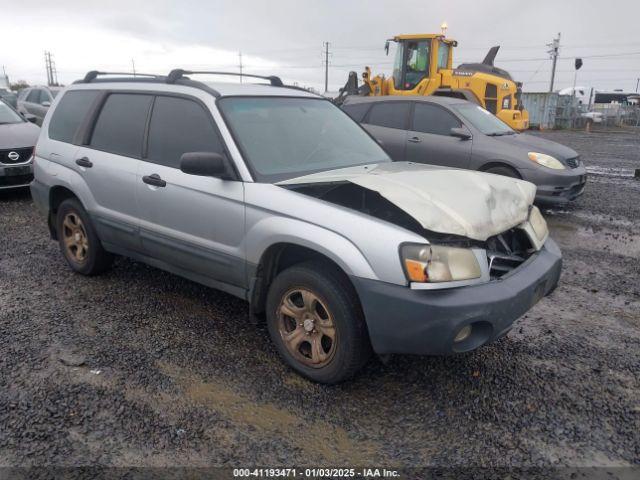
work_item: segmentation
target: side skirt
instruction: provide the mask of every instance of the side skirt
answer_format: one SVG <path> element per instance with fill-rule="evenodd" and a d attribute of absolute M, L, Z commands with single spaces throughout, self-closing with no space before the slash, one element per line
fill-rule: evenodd
<path fill-rule="evenodd" d="M 130 258 L 160 269 L 177 275 L 200 284 L 228 293 L 244 300 L 248 300 L 249 291 L 247 289 L 215 280 L 205 276 L 188 271 L 158 259 L 147 256 L 138 252 L 117 246 L 103 241 L 103 247 L 109 252 Z"/>

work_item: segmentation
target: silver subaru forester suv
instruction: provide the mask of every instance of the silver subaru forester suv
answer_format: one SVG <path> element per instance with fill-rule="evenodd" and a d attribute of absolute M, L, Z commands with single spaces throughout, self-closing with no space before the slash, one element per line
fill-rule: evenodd
<path fill-rule="evenodd" d="M 363 366 L 372 353 L 446 354 L 473 350 L 506 334 L 515 320 L 556 287 L 561 271 L 561 253 L 549 235 L 545 221 L 533 203 L 536 187 L 528 182 L 490 174 L 404 162 L 392 163 L 384 149 L 342 111 L 327 100 L 299 89 L 285 87 L 278 77 L 262 77 L 268 84 L 201 83 L 190 78 L 203 72 L 172 71 L 168 76 L 113 77 L 93 71 L 58 95 L 46 117 L 36 149 L 33 196 L 71 269 L 90 276 L 108 269 L 114 255 L 123 255 L 248 300 L 252 316 L 264 319 L 277 350 L 291 367 L 306 377 L 328 384 L 349 378 Z"/>

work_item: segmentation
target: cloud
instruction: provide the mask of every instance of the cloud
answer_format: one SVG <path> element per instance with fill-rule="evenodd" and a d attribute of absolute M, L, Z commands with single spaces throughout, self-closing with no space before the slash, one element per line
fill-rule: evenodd
<path fill-rule="evenodd" d="M 587 55 L 640 51 L 640 39 L 628 35 L 637 29 L 640 5 L 636 0 L 620 0 L 613 5 L 600 2 L 538 0 L 506 3 L 502 0 L 430 2 L 411 0 L 395 0 L 393 4 L 360 0 L 343 1 L 259 0 L 230 1 L 224 0 L 143 1 L 33 0 L 29 2 L 14 2 L 0 7 L 3 14 L 3 37 L 15 39 L 11 49 L 3 49 L 1 61 L 13 79 L 24 78 L 32 82 L 43 82 L 45 78 L 43 52 L 48 49 L 54 54 L 61 79 L 67 83 L 93 68 L 130 69 L 133 57 L 137 68 L 163 72 L 178 66 L 201 65 L 211 68 L 237 69 L 238 52 L 242 51 L 246 71 L 279 74 L 287 79 L 321 88 L 324 79 L 322 52 L 323 41 L 330 41 L 330 83 L 333 90 L 344 84 L 349 70 L 361 71 L 368 64 L 376 72 L 390 73 L 392 58 L 384 56 L 383 41 L 397 33 L 437 32 L 442 21 L 448 21 L 450 36 L 460 41 L 454 56 L 454 62 L 480 61 L 491 45 L 503 45 L 495 64 L 511 72 L 516 79 L 524 81 L 526 90 L 545 90 L 548 86 L 550 66 L 546 44 L 562 30 L 562 58 L 559 62 L 557 88 L 573 84 L 572 62 L 575 56 L 585 56 L 585 65 L 579 73 L 578 82 L 602 88 L 634 88 L 640 65 L 640 54 L 621 57 L 591 57 Z"/>

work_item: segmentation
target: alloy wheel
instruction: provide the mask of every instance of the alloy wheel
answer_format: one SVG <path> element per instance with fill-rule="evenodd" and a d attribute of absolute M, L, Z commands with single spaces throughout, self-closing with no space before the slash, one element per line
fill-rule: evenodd
<path fill-rule="evenodd" d="M 84 225 L 80 217 L 75 212 L 70 212 L 65 215 L 62 225 L 62 233 L 66 252 L 68 257 L 77 263 L 83 263 L 87 258 L 89 251 L 89 242 Z"/>
<path fill-rule="evenodd" d="M 283 295 L 277 311 L 278 321 L 278 330 L 286 348 L 293 357 L 305 365 L 314 368 L 321 368 L 328 364 L 332 359 L 335 353 L 337 345 L 337 333 L 332 315 L 329 310 L 316 294 L 305 288 L 298 287 L 288 291 Z"/>

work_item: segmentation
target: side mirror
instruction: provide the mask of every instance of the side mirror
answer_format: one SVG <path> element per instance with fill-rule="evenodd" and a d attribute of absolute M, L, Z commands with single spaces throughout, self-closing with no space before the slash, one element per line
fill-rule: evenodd
<path fill-rule="evenodd" d="M 221 154 L 212 152 L 187 152 L 182 155 L 180 161 L 180 167 L 182 172 L 192 175 L 214 177 L 222 179 L 230 179 L 231 177 L 227 162 L 225 158 Z"/>
<path fill-rule="evenodd" d="M 49 101 L 45 101 L 41 103 L 41 106 L 45 107 L 49 107 L 51 106 L 51 102 Z"/>
<path fill-rule="evenodd" d="M 456 137 L 462 140 L 468 140 L 472 138 L 472 136 L 466 129 L 462 128 L 451 128 L 450 133 L 451 136 Z"/>
<path fill-rule="evenodd" d="M 37 116 L 34 116 L 36 115 L 26 113 L 26 114 L 23 115 L 25 119 L 29 122 L 33 123 L 37 123 Z"/>

